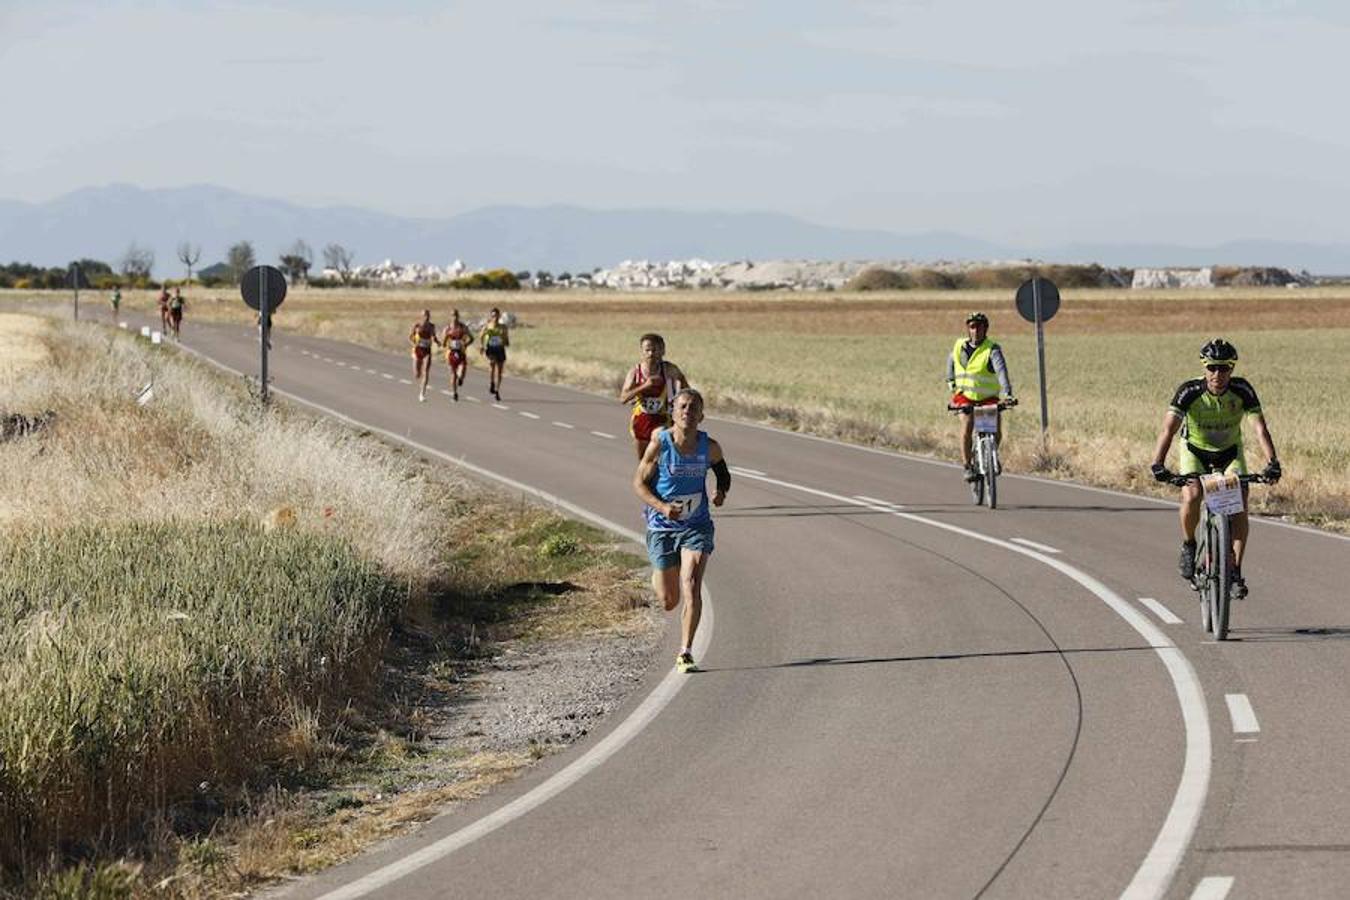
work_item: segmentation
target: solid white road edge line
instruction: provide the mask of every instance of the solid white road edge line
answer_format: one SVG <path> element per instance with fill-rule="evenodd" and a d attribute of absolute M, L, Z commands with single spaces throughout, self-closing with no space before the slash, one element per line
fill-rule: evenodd
<path fill-rule="evenodd" d="M 855 499 L 863 501 L 867 503 L 893 508 L 903 508 L 899 505 L 892 502 L 870 497 L 865 495 L 854 495 Z"/>
<path fill-rule="evenodd" d="M 507 805 L 420 850 L 323 896 L 327 900 L 343 900 L 362 896 L 475 841 L 546 802 L 604 763 L 635 737 L 671 702 L 688 680 L 688 676 L 672 669 L 640 704 L 602 740 L 564 768 Z M 454 457 L 442 451 L 366 423 L 282 389 L 272 388 L 273 392 L 354 426 L 383 436 L 540 499 L 604 529 L 644 545 L 646 537 L 546 491 Z M 702 591 L 703 606 L 701 624 L 692 649 L 697 659 L 705 658 L 714 628 L 714 605 L 705 580 Z M 187 351 L 236 376 L 243 377 L 243 373 L 187 346 Z"/>
<path fill-rule="evenodd" d="M 1168 608 L 1153 598 L 1141 597 L 1138 601 L 1150 610 L 1161 620 L 1166 624 L 1180 624 L 1184 621 L 1177 616 Z"/>
<path fill-rule="evenodd" d="M 734 472 L 744 473 L 750 475 L 765 476 L 767 473 L 758 470 L 736 466 L 729 466 L 729 469 Z"/>
<path fill-rule="evenodd" d="M 1046 553 L 1055 554 L 1062 553 L 1059 549 L 1030 540 L 1018 537 L 1012 537 L 1011 541 Z"/>
<path fill-rule="evenodd" d="M 1235 881 L 1234 877 L 1228 876 L 1207 876 L 1200 881 L 1190 896 L 1190 900 L 1225 900 Z"/>
<path fill-rule="evenodd" d="M 1234 732 L 1238 734 L 1250 734 L 1257 733 L 1261 730 L 1251 703 L 1247 694 L 1226 694 L 1225 698 Z"/>
<path fill-rule="evenodd" d="M 1059 571 L 1097 596 L 1148 642 L 1162 662 L 1173 683 L 1181 711 L 1186 740 L 1182 772 L 1171 806 L 1150 850 L 1121 895 L 1122 900 L 1164 897 L 1194 834 L 1206 799 L 1211 772 L 1211 733 L 1202 686 L 1190 662 L 1170 638 L 1129 603 L 1093 577 L 1071 565 L 1036 550 L 933 519 L 782 480 L 765 477 L 745 477 L 842 503 L 866 507 L 892 516 L 982 541 L 1029 557 Z"/>

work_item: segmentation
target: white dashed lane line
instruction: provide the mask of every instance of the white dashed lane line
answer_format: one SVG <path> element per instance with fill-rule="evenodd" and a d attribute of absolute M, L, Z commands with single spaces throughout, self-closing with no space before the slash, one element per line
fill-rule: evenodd
<path fill-rule="evenodd" d="M 529 412 L 524 411 L 520 411 L 518 414 L 523 417 L 536 420 L 540 419 L 539 415 Z"/>
<path fill-rule="evenodd" d="M 557 421 L 553 421 L 551 424 L 558 427 L 571 430 L 576 427 L 566 422 Z"/>
<path fill-rule="evenodd" d="M 511 408 L 507 405 L 499 403 L 494 403 L 490 405 L 495 409 L 503 410 L 505 411 Z"/>
<path fill-rule="evenodd" d="M 479 398 L 471 396 L 466 396 L 468 397 L 464 398 L 470 402 L 479 403 L 483 402 Z"/>
<path fill-rule="evenodd" d="M 606 433 L 597 431 L 590 431 L 589 433 L 594 436 L 601 438 L 610 440 L 614 440 L 615 436 L 611 434 Z"/>
<path fill-rule="evenodd" d="M 371 374 L 373 375 L 380 374 L 376 371 L 378 370 L 370 369 L 366 369 L 364 370 L 367 374 Z"/>
<path fill-rule="evenodd" d="M 1009 539 L 1013 542 L 1050 554 L 1061 554 L 1060 550 L 1053 547 L 1022 538 L 1014 537 Z"/>
<path fill-rule="evenodd" d="M 1162 621 L 1166 624 L 1181 624 L 1183 620 L 1154 598 L 1142 597 L 1139 602 L 1151 611 Z"/>
<path fill-rule="evenodd" d="M 863 502 L 894 509 L 904 509 L 905 507 L 899 504 L 893 502 L 870 497 L 863 495 L 854 495 L 854 498 Z"/>
<path fill-rule="evenodd" d="M 381 377 L 390 380 L 394 380 L 394 376 L 388 373 L 380 373 Z"/>
<path fill-rule="evenodd" d="M 400 384 L 411 386 L 413 382 L 409 380 L 400 378 L 398 380 Z"/>
<path fill-rule="evenodd" d="M 1233 885 L 1235 879 L 1230 876 L 1210 876 L 1202 879 L 1190 896 L 1190 900 L 1225 900 Z"/>
<path fill-rule="evenodd" d="M 1237 734 L 1254 734 L 1260 732 L 1260 727 L 1253 708 L 1249 699 L 1246 694 L 1226 694 L 1225 699 L 1232 723 L 1233 731 Z"/>

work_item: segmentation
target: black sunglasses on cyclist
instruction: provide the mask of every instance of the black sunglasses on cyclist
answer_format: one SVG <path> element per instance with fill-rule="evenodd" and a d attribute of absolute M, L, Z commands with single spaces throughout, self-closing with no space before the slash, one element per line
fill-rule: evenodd
<path fill-rule="evenodd" d="M 1206 371 L 1211 372 L 1216 372 L 1223 371 L 1227 372 L 1232 371 L 1233 367 L 1232 365 L 1222 365 L 1210 364 L 1205 366 Z"/>

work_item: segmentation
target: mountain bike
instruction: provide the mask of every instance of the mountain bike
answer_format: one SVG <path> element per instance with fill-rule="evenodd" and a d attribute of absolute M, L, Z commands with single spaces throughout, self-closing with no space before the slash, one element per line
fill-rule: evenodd
<path fill-rule="evenodd" d="M 1202 627 L 1220 641 L 1227 640 L 1229 629 L 1233 563 L 1230 516 L 1244 510 L 1242 486 L 1254 483 L 1268 483 L 1262 474 L 1243 475 L 1216 473 L 1203 475 L 1199 474 L 1175 475 L 1169 481 L 1176 486 L 1183 486 L 1192 481 L 1200 481 L 1203 493 L 1202 520 L 1196 534 L 1197 545 L 1192 588 L 1200 595 Z"/>
<path fill-rule="evenodd" d="M 974 505 L 987 504 L 990 510 L 997 509 L 997 476 L 1001 473 L 996 436 L 999 430 L 1002 412 L 1017 405 L 1016 399 L 1009 399 L 994 403 L 980 403 L 972 405 L 948 404 L 948 411 L 974 416 L 974 443 L 972 449 L 972 458 L 979 478 L 969 483 Z"/>

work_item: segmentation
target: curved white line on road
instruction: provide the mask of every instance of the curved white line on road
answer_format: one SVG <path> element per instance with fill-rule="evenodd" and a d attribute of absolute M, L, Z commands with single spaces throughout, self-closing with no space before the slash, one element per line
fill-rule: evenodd
<path fill-rule="evenodd" d="M 672 669 L 640 704 L 602 740 L 570 764 L 507 805 L 415 852 L 322 896 L 323 900 L 351 900 L 383 887 L 483 837 L 548 801 L 600 766 L 639 734 L 675 697 L 690 677 Z M 351 425 L 383 436 L 550 503 L 600 527 L 645 546 L 645 536 L 546 491 L 454 457 L 442 451 L 366 423 L 281 389 L 271 391 Z M 701 624 L 692 649 L 697 659 L 705 658 L 714 628 L 714 605 L 705 581 L 702 591 L 703 607 Z M 243 377 L 243 373 L 185 345 L 183 349 L 230 373 Z"/>
<path fill-rule="evenodd" d="M 883 513 L 988 543 L 1027 556 L 1059 571 L 1097 596 L 1148 642 L 1162 662 L 1173 683 L 1181 710 L 1186 740 L 1182 773 L 1170 810 L 1150 850 L 1121 896 L 1122 900 L 1161 898 L 1166 894 L 1197 827 L 1207 794 L 1211 771 L 1211 736 L 1203 690 L 1191 663 L 1169 637 L 1131 605 L 1091 575 L 1037 550 L 941 521 L 782 480 L 746 474 L 746 478 Z"/>

